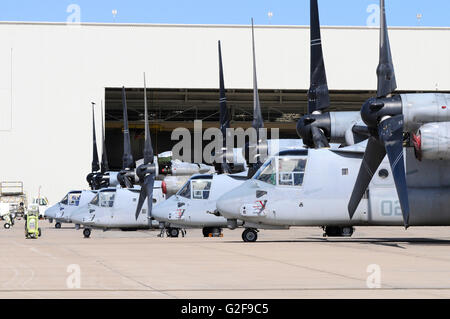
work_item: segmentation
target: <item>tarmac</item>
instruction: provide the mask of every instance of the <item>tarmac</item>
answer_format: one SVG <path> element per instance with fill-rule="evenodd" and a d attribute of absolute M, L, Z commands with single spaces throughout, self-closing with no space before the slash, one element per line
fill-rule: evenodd
<path fill-rule="evenodd" d="M 185 299 L 210 298 L 274 298 L 278 299 L 297 298 L 450 298 L 450 227 L 433 227 L 411 228 L 406 231 L 400 227 L 357 227 L 352 238 L 323 238 L 321 228 L 293 228 L 289 230 L 261 230 L 257 243 L 244 243 L 241 239 L 242 230 L 224 230 L 224 238 L 203 238 L 200 230 L 188 230 L 185 238 L 158 238 L 159 231 L 143 231 L 131 232 L 94 230 L 90 239 L 84 239 L 81 230 L 76 230 L 70 225 L 63 225 L 63 229 L 55 229 L 51 223 L 41 221 L 42 237 L 36 240 L 25 239 L 23 221 L 18 221 L 12 229 L 6 230 L 0 221 L 0 298 L 181 298 Z"/>

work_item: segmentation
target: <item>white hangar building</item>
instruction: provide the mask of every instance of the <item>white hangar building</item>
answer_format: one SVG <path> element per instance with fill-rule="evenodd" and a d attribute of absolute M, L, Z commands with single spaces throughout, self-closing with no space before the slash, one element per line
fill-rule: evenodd
<path fill-rule="evenodd" d="M 88 187 L 84 177 L 90 172 L 92 144 L 91 101 L 100 105 L 102 99 L 106 106 L 106 137 L 110 166 L 119 169 L 121 165 L 122 141 L 121 87 L 126 86 L 135 160 L 141 156 L 143 121 L 143 71 L 147 74 L 148 96 L 150 100 L 153 143 L 159 153 L 171 149 L 170 132 L 175 127 L 192 127 L 192 119 L 204 119 L 204 126 L 218 125 L 218 64 L 217 41 L 222 40 L 225 79 L 229 103 L 233 116 L 233 125 L 246 127 L 251 120 L 252 94 L 251 31 L 248 25 L 209 25 L 97 24 L 68 25 L 64 23 L 26 23 L 4 22 L 0 24 L 0 142 L 1 148 L 0 181 L 23 181 L 29 198 L 36 196 L 41 186 L 41 195 L 46 195 L 52 203 L 60 199 L 69 190 Z M 258 79 L 263 113 L 267 127 L 279 127 L 282 136 L 295 136 L 295 120 L 306 111 L 306 91 L 309 86 L 309 26 L 255 26 Z M 322 36 L 325 60 L 333 110 L 358 110 L 365 99 L 373 94 L 376 87 L 376 74 L 379 34 L 378 27 L 322 27 Z M 450 92 L 450 28 L 398 28 L 390 28 L 391 44 L 399 91 L 417 92 L 432 91 Z M 96 107 L 97 137 L 101 136 L 100 108 Z"/>

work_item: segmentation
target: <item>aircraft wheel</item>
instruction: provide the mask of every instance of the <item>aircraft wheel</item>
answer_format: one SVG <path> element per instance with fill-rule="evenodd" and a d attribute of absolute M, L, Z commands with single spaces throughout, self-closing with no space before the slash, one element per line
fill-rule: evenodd
<path fill-rule="evenodd" d="M 8 223 L 5 223 L 4 226 L 5 229 L 10 229 L 11 227 L 12 226 Z"/>
<path fill-rule="evenodd" d="M 211 231 L 212 237 L 222 237 L 222 229 L 217 227 L 213 227 L 215 228 L 211 228 Z"/>
<path fill-rule="evenodd" d="M 354 231 L 354 228 L 352 227 L 345 227 L 331 226 L 327 226 L 323 228 L 325 229 L 324 237 L 351 237 Z"/>
<path fill-rule="evenodd" d="M 205 237 L 209 237 L 209 235 L 211 232 L 211 228 L 207 227 L 206 227 L 202 229 L 203 236 Z"/>
<path fill-rule="evenodd" d="M 75 224 L 75 230 L 79 230 L 81 226 L 79 225 L 81 224 Z"/>
<path fill-rule="evenodd" d="M 85 228 L 83 231 L 84 238 L 90 238 L 91 232 L 92 231 L 88 228 Z"/>
<path fill-rule="evenodd" d="M 48 220 L 50 224 L 53 223 L 53 219 L 51 218 L 48 219 Z"/>
<path fill-rule="evenodd" d="M 169 230 L 168 228 L 168 233 L 169 237 L 176 238 L 179 236 L 179 229 L 175 228 L 170 228 Z"/>
<path fill-rule="evenodd" d="M 242 238 L 244 242 L 254 242 L 256 241 L 258 236 L 257 235 L 257 230 L 251 228 L 246 228 L 242 234 Z"/>
<path fill-rule="evenodd" d="M 56 222 L 54 227 L 57 229 L 60 229 L 61 227 L 61 223 L 60 222 Z"/>
<path fill-rule="evenodd" d="M 41 237 L 42 233 L 41 228 L 38 228 L 38 237 Z"/>
<path fill-rule="evenodd" d="M 341 235 L 344 237 L 351 237 L 354 231 L 354 228 L 352 227 L 342 227 L 341 231 Z"/>

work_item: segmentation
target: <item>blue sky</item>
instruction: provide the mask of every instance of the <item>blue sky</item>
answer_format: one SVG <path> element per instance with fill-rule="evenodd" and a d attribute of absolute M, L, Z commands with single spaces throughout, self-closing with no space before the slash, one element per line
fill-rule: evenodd
<path fill-rule="evenodd" d="M 66 12 L 69 4 L 77 4 L 81 10 L 81 22 L 113 22 L 112 10 L 116 9 L 118 13 L 114 22 L 121 23 L 159 23 L 204 24 L 248 24 L 252 16 L 257 24 L 298 25 L 309 25 L 309 0 L 160 0 L 13 0 L 0 0 L 0 21 L 41 21 L 64 22 L 70 14 Z M 417 13 L 422 13 L 421 26 L 450 26 L 450 0 L 386 0 L 388 12 L 388 23 L 392 26 L 417 26 L 418 22 L 416 17 Z M 367 12 L 368 5 L 377 4 L 379 0 L 319 0 L 322 25 L 365 25 L 370 13 Z M 273 12 L 273 16 L 269 22 L 268 11 Z"/>

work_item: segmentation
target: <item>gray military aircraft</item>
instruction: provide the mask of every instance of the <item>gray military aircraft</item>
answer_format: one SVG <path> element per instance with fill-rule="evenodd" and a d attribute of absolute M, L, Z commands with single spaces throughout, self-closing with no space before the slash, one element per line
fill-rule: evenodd
<path fill-rule="evenodd" d="M 152 217 L 160 222 L 161 234 L 163 236 L 165 230 L 168 237 L 178 237 L 180 230 L 188 228 L 202 228 L 204 237 L 217 237 L 222 235 L 222 228 L 227 227 L 227 220 L 223 217 L 217 214 L 216 203 L 217 199 L 222 195 L 243 183 L 248 177 L 248 172 L 244 171 L 239 174 L 231 174 L 235 168 L 235 163 L 229 163 L 223 154 L 226 154 L 226 148 L 227 128 L 230 128 L 230 119 L 226 102 L 226 98 L 223 71 L 221 45 L 220 40 L 218 43 L 219 59 L 219 86 L 220 96 L 219 100 L 220 112 L 220 127 L 223 137 L 222 154 L 218 154 L 215 165 L 218 174 L 201 174 L 192 176 L 178 192 L 163 203 L 155 206 L 152 213 Z M 299 140 L 272 140 L 267 140 L 268 154 L 278 153 L 279 149 L 285 149 L 294 148 L 299 142 Z M 261 113 L 258 94 L 257 85 L 255 80 L 254 84 L 255 88 L 254 93 L 256 95 L 254 108 L 256 116 Z M 249 165 L 251 170 L 253 165 Z M 253 67 L 256 68 L 255 62 Z"/>
<path fill-rule="evenodd" d="M 246 228 L 243 234 L 243 241 L 257 241 L 257 227 L 251 228 L 245 223 L 293 226 L 323 226 L 327 236 L 352 236 L 354 226 L 450 226 L 450 190 L 449 186 L 450 167 L 448 163 L 450 156 L 448 140 L 450 125 L 447 109 L 450 101 L 450 94 L 410 94 L 392 95 L 396 86 L 385 15 L 385 2 L 381 0 L 380 59 L 377 70 L 378 82 L 377 97 L 369 99 L 362 107 L 361 114 L 370 135 L 369 140 L 355 145 L 338 148 L 322 148 L 282 152 L 265 162 L 253 178 L 220 198 L 217 203 L 218 212 L 229 220 L 229 227 L 233 228 L 237 220 L 243 220 Z M 317 4 L 316 0 L 311 0 L 311 7 Z"/>
<path fill-rule="evenodd" d="M 75 210 L 80 206 L 82 206 L 86 204 L 94 198 L 97 192 L 98 191 L 92 190 L 79 190 L 77 191 L 72 191 L 65 195 L 61 201 L 50 207 L 45 211 L 45 216 L 51 223 L 55 220 L 55 228 L 60 229 L 63 223 L 72 223 L 70 217 L 74 210 Z"/>
<path fill-rule="evenodd" d="M 48 220 L 52 223 L 55 219 L 55 228 L 60 229 L 63 222 L 64 223 L 72 223 L 71 218 L 70 218 L 73 211 L 77 209 L 80 205 L 82 206 L 92 200 L 95 195 L 97 190 L 103 187 L 111 185 L 111 187 L 118 185 L 117 177 L 118 173 L 109 171 L 104 134 L 104 125 L 102 120 L 102 137 L 103 145 L 101 166 L 100 166 L 97 148 L 97 144 L 95 124 L 95 116 L 94 109 L 95 103 L 92 103 L 93 142 L 93 148 L 92 169 L 86 178 L 92 191 L 82 190 L 71 191 L 59 202 L 46 210 L 45 215 Z M 102 106 L 102 115 L 103 113 L 103 104 Z"/>

